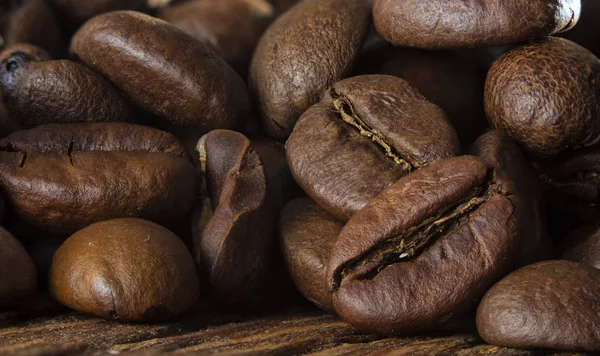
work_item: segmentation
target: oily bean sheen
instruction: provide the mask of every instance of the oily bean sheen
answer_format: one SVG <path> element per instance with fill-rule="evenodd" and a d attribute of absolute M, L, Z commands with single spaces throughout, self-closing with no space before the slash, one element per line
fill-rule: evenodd
<path fill-rule="evenodd" d="M 510 187 L 494 170 L 472 156 L 463 156 L 440 160 L 401 179 L 384 191 L 350 219 L 341 232 L 333 247 L 328 269 L 328 280 L 335 311 L 346 321 L 366 332 L 398 335 L 430 330 L 461 316 L 514 262 L 515 249 L 518 245 L 519 218 L 516 214 Z"/>
<path fill-rule="evenodd" d="M 186 32 L 213 49 L 242 76 L 246 76 L 252 55 L 262 33 L 275 17 L 275 9 L 265 0 L 193 0 L 167 9 L 161 16 L 161 18 Z"/>
<path fill-rule="evenodd" d="M 44 0 L 5 0 L 0 3 L 0 48 L 19 43 L 29 43 L 42 47 L 56 57 L 64 55 L 66 51 L 67 44 L 60 31 L 58 22 L 53 13 Z"/>
<path fill-rule="evenodd" d="M 279 237 L 288 270 L 297 288 L 307 299 L 320 308 L 327 311 L 333 312 L 333 305 L 328 291 L 327 270 L 329 259 L 333 245 L 343 227 L 344 223 L 336 219 L 309 198 L 298 198 L 287 204 L 281 213 L 279 225 Z"/>
<path fill-rule="evenodd" d="M 287 155 L 291 171 L 299 185 L 318 203 L 328 211 L 340 219 L 346 220 L 366 205 L 369 200 L 400 178 L 438 159 L 459 154 L 459 143 L 454 130 L 449 123 L 443 110 L 428 101 L 405 81 L 397 77 L 380 75 L 366 75 L 347 79 L 337 83 L 326 92 L 321 102 L 313 106 L 302 115 L 287 143 Z"/>
<path fill-rule="evenodd" d="M 382 36 L 395 45 L 428 49 L 479 47 L 515 43 L 566 31 L 576 25 L 580 15 L 580 0 L 491 0 L 481 1 L 459 0 L 376 0 L 373 12 L 375 27 Z"/>
<path fill-rule="evenodd" d="M 106 77 L 117 87 L 139 105 L 170 123 L 175 125 L 208 131 L 217 128 L 232 128 L 240 126 L 241 120 L 245 120 L 249 110 L 248 94 L 244 83 L 237 73 L 216 54 L 205 45 L 166 22 L 143 14 L 130 11 L 117 11 L 95 17 L 79 29 L 72 39 L 71 48 L 72 54 L 93 69 Z"/>
<path fill-rule="evenodd" d="M 44 124 L 55 123 L 122 121 L 131 121 L 135 116 L 133 108 L 115 88 L 98 74 L 80 64 L 67 60 L 47 60 L 38 54 L 44 50 L 15 45 L 5 49 L 0 55 L 0 90 L 7 120 L 11 122 L 8 129 L 12 131 L 30 128 Z"/>
<path fill-rule="evenodd" d="M 6 305 L 19 300 L 35 292 L 37 286 L 36 279 L 36 271 L 33 262 L 23 246 L 6 230 L 0 226 L 0 306 Z"/>
<path fill-rule="evenodd" d="M 123 321 L 151 321 L 169 319 L 187 310 L 199 297 L 199 281 L 193 259 L 183 242 L 173 233 L 161 226 L 145 220 L 128 218 L 109 220 L 93 224 L 79 231 L 66 240 L 54 255 L 49 278 L 50 291 L 59 302 L 73 309 L 105 318 Z"/>
<path fill-rule="evenodd" d="M 55 232 L 72 233 L 94 222 L 119 217 L 139 217 L 168 224 L 187 213 L 193 201 L 195 190 L 195 171 L 188 159 L 183 147 L 171 134 L 147 127 L 123 123 L 46 124 L 31 130 L 17 132 L 0 141 L 0 183 L 10 203 L 18 215 L 26 221 L 39 227 Z"/>
<path fill-rule="evenodd" d="M 264 129 L 272 138 L 283 139 L 288 137 L 301 114 L 320 99 L 329 86 L 348 75 L 367 34 L 370 22 L 370 10 L 365 0 L 303 0 L 275 21 L 267 30 L 259 42 L 252 61 L 249 77 L 250 86 L 262 117 Z"/>
<path fill-rule="evenodd" d="M 485 341 L 494 345 L 522 348 L 591 351 L 600 351 L 600 275 L 600 270 L 574 262 L 557 260 L 541 262 L 524 267 L 507 276 L 489 290 L 483 299 L 477 311 L 477 330 Z"/>
<path fill-rule="evenodd" d="M 210 203 L 204 202 L 202 209 L 198 209 L 193 219 L 194 244 L 196 260 L 204 266 L 208 273 L 210 282 L 220 301 L 232 304 L 250 304 L 261 299 L 259 295 L 270 276 L 269 266 L 275 243 L 274 231 L 276 218 L 269 199 L 265 171 L 260 158 L 245 136 L 236 132 L 224 130 L 215 130 L 200 139 L 197 146 L 206 180 L 207 199 Z"/>
<path fill-rule="evenodd" d="M 549 37 L 511 50 L 494 62 L 488 74 L 485 91 L 485 107 L 488 118 L 494 127 L 503 128 L 533 154 L 540 156 L 550 156 L 569 148 L 590 146 L 600 141 L 600 60 L 584 48 L 566 39 Z"/>
<path fill-rule="evenodd" d="M 596 225 L 584 227 L 574 232 L 566 238 L 565 244 L 566 246 L 562 254 L 563 259 L 582 263 L 600 269 L 600 226 Z"/>

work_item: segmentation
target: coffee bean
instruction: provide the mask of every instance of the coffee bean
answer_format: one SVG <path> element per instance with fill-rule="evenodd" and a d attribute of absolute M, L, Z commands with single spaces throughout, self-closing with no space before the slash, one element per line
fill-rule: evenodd
<path fill-rule="evenodd" d="M 161 18 L 186 32 L 213 49 L 243 77 L 247 76 L 248 69 L 253 52 L 263 32 L 275 16 L 275 9 L 265 0 L 194 0 L 169 8 L 162 14 Z"/>
<path fill-rule="evenodd" d="M 367 34 L 370 21 L 369 7 L 365 0 L 304 0 L 275 21 L 267 30 L 259 42 L 252 61 L 249 77 L 250 87 L 262 117 L 263 125 L 268 135 L 273 138 L 282 140 L 288 137 L 300 115 L 312 105 L 318 102 L 329 86 L 348 75 L 357 56 L 364 39 Z"/>
<path fill-rule="evenodd" d="M 584 227 L 574 232 L 565 239 L 565 247 L 562 256 L 563 259 L 582 263 L 600 269 L 600 230 L 598 225 Z"/>
<path fill-rule="evenodd" d="M 135 118 L 135 112 L 131 106 L 114 87 L 99 75 L 82 65 L 68 60 L 49 60 L 43 50 L 32 46 L 16 45 L 5 49 L 0 55 L 0 89 L 6 118 L 2 125 L 5 130 L 10 132 L 51 123 L 122 121 L 130 121 Z"/>
<path fill-rule="evenodd" d="M 328 280 L 335 310 L 343 319 L 364 331 L 382 334 L 407 334 L 434 329 L 464 314 L 485 291 L 513 265 L 520 237 L 518 235 L 520 220 L 512 200 L 514 194 L 509 185 L 492 169 L 470 155 L 440 160 L 401 179 L 388 188 L 352 217 L 342 230 L 333 247 L 328 269 Z"/>
<path fill-rule="evenodd" d="M 405 81 L 397 77 L 377 75 L 350 78 L 337 83 L 326 93 L 321 102 L 313 106 L 302 115 L 287 143 L 287 155 L 291 171 L 299 185 L 318 203 L 332 214 L 342 220 L 346 220 L 366 205 L 369 200 L 400 178 L 438 159 L 454 156 L 460 152 L 458 139 L 445 114 L 440 108 L 428 101 Z"/>
<path fill-rule="evenodd" d="M 541 262 L 527 266 L 507 276 L 487 292 L 477 311 L 477 327 L 480 335 L 485 341 L 494 345 L 523 348 L 591 351 L 600 351 L 600 275 L 600 271 L 592 267 L 572 262 L 558 260 Z"/>
<path fill-rule="evenodd" d="M 291 275 L 298 290 L 309 300 L 321 309 L 333 312 L 332 300 L 328 293 L 327 268 L 334 243 L 344 224 L 329 214 L 309 198 L 298 198 L 287 204 L 282 211 L 279 224 L 279 237 L 288 270 Z"/>
<path fill-rule="evenodd" d="M 491 0 L 484 3 L 461 0 L 431 0 L 427 1 L 415 0 L 376 0 L 373 12 L 375 26 L 380 34 L 394 45 L 429 49 L 482 47 L 521 42 L 533 38 L 538 38 L 570 30 L 577 22 L 580 15 L 580 0 L 533 0 L 524 2 L 519 0 Z"/>
<path fill-rule="evenodd" d="M 73 309 L 105 318 L 123 321 L 151 321 L 169 319 L 187 310 L 199 297 L 199 282 L 192 257 L 181 240 L 170 231 L 154 223 L 139 219 L 116 219 L 96 223 L 79 231 L 66 240 L 54 255 L 50 273 L 50 291 L 59 302 Z"/>
<path fill-rule="evenodd" d="M 495 127 L 504 129 L 531 153 L 540 156 L 554 155 L 568 149 L 573 149 L 595 145 L 600 139 L 600 61 L 589 51 L 570 41 L 559 38 L 547 38 L 513 49 L 498 59 L 492 66 L 488 74 L 485 92 L 485 102 L 486 112 L 490 121 Z"/>
<path fill-rule="evenodd" d="M 217 55 L 205 45 L 166 22 L 143 14 L 130 11 L 118 11 L 100 15 L 87 22 L 73 37 L 71 45 L 72 54 L 94 70 L 102 74 L 136 103 L 171 124 L 200 130 L 204 132 L 217 128 L 234 128 L 240 126 L 248 113 L 249 109 L 247 90 L 241 78 Z"/>
<path fill-rule="evenodd" d="M 170 134 L 147 127 L 123 123 L 46 124 L 34 129 L 15 133 L 0 141 L 0 183 L 10 203 L 20 217 L 37 226 L 54 232 L 71 233 L 94 222 L 119 217 L 140 217 L 168 224 L 187 213 L 193 201 L 195 189 L 195 173 L 181 144 Z"/>
<path fill-rule="evenodd" d="M 22 245 L 9 232 L 0 226 L 0 306 L 5 306 L 18 301 L 34 293 L 37 287 L 36 280 L 36 270 L 30 257 Z"/>

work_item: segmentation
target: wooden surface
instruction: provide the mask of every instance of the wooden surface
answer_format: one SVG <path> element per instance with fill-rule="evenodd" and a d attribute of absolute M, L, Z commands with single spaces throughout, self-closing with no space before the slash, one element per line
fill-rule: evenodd
<path fill-rule="evenodd" d="M 103 320 L 64 310 L 43 311 L 46 316 L 39 316 L 40 311 L 30 312 L 0 311 L 0 354 L 49 355 L 94 354 L 154 355 L 171 352 L 177 354 L 268 355 L 294 355 L 299 354 L 322 355 L 365 355 L 369 354 L 420 355 L 547 355 L 549 352 L 520 350 L 500 348 L 484 344 L 476 335 L 467 333 L 455 335 L 444 334 L 397 338 L 383 338 L 372 335 L 365 335 L 331 315 L 324 314 L 310 307 L 299 307 L 274 315 L 246 317 L 228 315 L 212 306 L 202 306 L 177 322 L 145 325 L 121 323 Z M 576 355 L 574 352 L 555 355 Z"/>

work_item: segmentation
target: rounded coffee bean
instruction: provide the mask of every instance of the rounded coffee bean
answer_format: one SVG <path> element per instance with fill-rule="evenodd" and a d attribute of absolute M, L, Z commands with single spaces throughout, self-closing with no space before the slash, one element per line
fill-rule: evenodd
<path fill-rule="evenodd" d="M 71 48 L 72 54 L 94 70 L 102 74 L 136 103 L 171 124 L 200 130 L 205 132 L 217 128 L 232 128 L 240 126 L 248 114 L 249 108 L 248 94 L 244 83 L 237 73 L 217 55 L 205 45 L 166 22 L 143 14 L 130 11 L 117 11 L 95 17 L 79 29 L 72 39 Z"/>
<path fill-rule="evenodd" d="M 371 201 L 366 207 L 355 214 L 343 228 L 333 247 L 328 269 L 328 280 L 335 311 L 345 320 L 363 331 L 381 334 L 408 334 L 433 329 L 461 316 L 472 307 L 474 302 L 499 278 L 513 266 L 518 247 L 520 218 L 516 213 L 512 199 L 515 193 L 508 184 L 489 167 L 474 157 L 464 156 L 440 160 L 399 180 Z"/>
<path fill-rule="evenodd" d="M 193 0 L 169 8 L 162 14 L 161 18 L 181 29 L 212 48 L 243 77 L 246 77 L 252 55 L 262 33 L 274 18 L 276 10 L 265 0 Z"/>
<path fill-rule="evenodd" d="M 182 145 L 171 134 L 148 127 L 123 123 L 46 124 L 28 131 L 20 131 L 0 140 L 0 184 L 10 204 L 21 218 L 34 225 L 55 232 L 72 233 L 94 222 L 119 217 L 139 217 L 166 224 L 172 223 L 189 211 L 195 195 L 195 172 Z"/>
<path fill-rule="evenodd" d="M 134 110 L 122 95 L 109 83 L 98 74 L 80 64 L 67 60 L 49 60 L 42 49 L 24 45 L 16 45 L 5 49 L 0 55 L 0 89 L 6 117 L 2 126 L 9 131 L 30 128 L 44 124 L 55 123 L 120 121 L 130 121 L 135 118 Z"/>
<path fill-rule="evenodd" d="M 574 232 L 564 240 L 566 247 L 562 254 L 563 259 L 582 263 L 600 269 L 600 226 L 596 225 L 582 228 Z"/>
<path fill-rule="evenodd" d="M 319 100 L 330 85 L 348 75 L 367 34 L 370 22 L 369 6 L 365 0 L 303 0 L 275 21 L 267 30 L 259 42 L 252 61 L 249 77 L 250 86 L 262 117 L 264 127 L 269 136 L 278 139 L 284 139 L 288 137 L 300 115 Z"/>
<path fill-rule="evenodd" d="M 416 47 L 427 49 L 483 47 L 520 42 L 566 31 L 576 25 L 580 15 L 580 0 L 530 0 L 526 1 L 516 0 L 490 0 L 485 3 L 461 0 L 376 0 L 373 12 L 375 27 L 382 36 L 397 46 Z"/>
<path fill-rule="evenodd" d="M 187 310 L 199 297 L 199 282 L 194 262 L 189 252 L 182 241 L 170 231 L 154 223 L 139 219 L 114 219 L 93 224 L 79 231 L 66 240 L 54 255 L 49 278 L 50 291 L 59 302 L 73 309 L 105 318 L 123 321 L 151 321 L 169 319 Z"/>
<path fill-rule="evenodd" d="M 600 270 L 578 263 L 557 260 L 540 262 L 523 268 L 508 275 L 487 292 L 477 311 L 477 329 L 482 338 L 493 345 L 533 349 L 550 349 L 592 351 L 600 351 L 600 275 Z"/>
<path fill-rule="evenodd" d="M 279 227 L 279 237 L 288 270 L 297 288 L 307 299 L 320 308 L 327 311 L 333 311 L 332 301 L 328 291 L 327 268 L 333 245 L 344 225 L 341 221 L 336 219 L 308 198 L 298 198 L 287 204 L 281 213 Z"/>
<path fill-rule="evenodd" d="M 321 102 L 313 106 L 302 115 L 287 143 L 287 155 L 291 171 L 299 185 L 320 205 L 340 219 L 346 220 L 366 205 L 369 200 L 403 176 L 438 159 L 457 155 L 460 150 L 458 139 L 443 110 L 428 101 L 405 81 L 397 77 L 380 75 L 366 75 L 346 79 L 335 84 L 325 94 Z"/>
<path fill-rule="evenodd" d="M 36 276 L 36 270 L 30 257 L 23 246 L 13 236 L 10 232 L 0 226 L 0 306 L 11 304 L 34 293 L 37 287 Z"/>
<path fill-rule="evenodd" d="M 490 121 L 495 127 L 504 129 L 530 152 L 540 156 L 554 155 L 566 149 L 590 146 L 600 141 L 600 60 L 584 48 L 566 39 L 549 37 L 511 50 L 494 62 L 488 74 L 485 92 L 485 102 L 486 112 Z"/>

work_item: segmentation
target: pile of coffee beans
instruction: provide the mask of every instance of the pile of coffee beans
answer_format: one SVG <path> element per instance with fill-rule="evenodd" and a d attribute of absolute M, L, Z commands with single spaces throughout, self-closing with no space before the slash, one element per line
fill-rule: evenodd
<path fill-rule="evenodd" d="M 7 0 L 0 4 L 0 307 L 20 308 L 32 294 L 48 292 L 60 303 L 75 310 L 122 322 L 169 320 L 190 310 L 197 302 L 216 303 L 241 313 L 267 312 L 303 302 L 300 294 L 319 308 L 335 314 L 364 332 L 389 336 L 475 328 L 484 341 L 500 346 L 600 352 L 600 59 L 600 0 L 287 0 Z"/>

